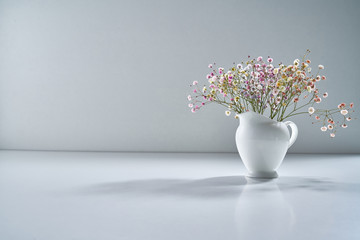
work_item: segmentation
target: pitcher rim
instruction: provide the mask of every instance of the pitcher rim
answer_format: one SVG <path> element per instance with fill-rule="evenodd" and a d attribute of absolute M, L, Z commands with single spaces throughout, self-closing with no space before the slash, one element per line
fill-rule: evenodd
<path fill-rule="evenodd" d="M 235 115 L 239 117 L 239 121 L 240 119 L 240 115 L 248 114 L 252 113 L 250 114 L 254 114 L 265 118 L 276 123 L 282 123 L 284 122 L 277 121 L 266 116 L 258 113 L 256 112 L 250 111 L 248 111 L 243 113 L 237 114 Z"/>

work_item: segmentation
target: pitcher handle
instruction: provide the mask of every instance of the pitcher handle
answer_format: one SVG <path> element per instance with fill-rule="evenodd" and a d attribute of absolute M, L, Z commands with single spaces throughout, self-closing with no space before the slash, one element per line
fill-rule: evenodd
<path fill-rule="evenodd" d="M 284 122 L 286 126 L 290 126 L 291 130 L 291 136 L 289 141 L 289 145 L 288 148 L 290 148 L 296 140 L 298 135 L 298 129 L 296 125 L 296 124 L 291 121 L 288 121 Z"/>

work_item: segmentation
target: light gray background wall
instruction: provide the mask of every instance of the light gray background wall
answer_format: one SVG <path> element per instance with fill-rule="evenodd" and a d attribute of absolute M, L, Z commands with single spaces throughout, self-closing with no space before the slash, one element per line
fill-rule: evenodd
<path fill-rule="evenodd" d="M 5 149 L 146 151 L 235 152 L 234 134 L 238 124 L 235 119 L 225 117 L 223 108 L 212 106 L 196 114 L 191 114 L 187 106 L 188 85 L 194 80 L 206 81 L 207 64 L 214 61 L 226 67 L 250 55 L 255 57 L 259 55 L 274 57 L 275 61 L 291 61 L 304 53 L 307 48 L 312 50 L 311 58 L 315 66 L 323 63 L 328 78 L 321 86 L 329 92 L 329 97 L 322 107 L 334 107 L 341 101 L 348 102 L 352 101 L 359 106 L 359 85 L 360 1 L 150 1 L 107 1 L 0 0 L 0 148 Z M 334 140 L 312 125 L 308 116 L 301 116 L 293 119 L 298 125 L 301 134 L 290 152 L 315 153 L 325 152 L 340 153 L 359 153 L 360 120 L 351 122 L 349 128 L 339 132 Z"/>

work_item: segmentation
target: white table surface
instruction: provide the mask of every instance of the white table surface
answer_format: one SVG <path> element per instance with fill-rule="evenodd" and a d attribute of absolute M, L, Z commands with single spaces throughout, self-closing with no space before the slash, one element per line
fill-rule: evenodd
<path fill-rule="evenodd" d="M 237 154 L 190 154 L 168 153 L 104 153 L 0 151 L 0 240 L 146 240 L 150 239 L 159 240 L 190 240 L 275 239 L 328 239 L 360 239 L 360 155 L 288 155 L 278 171 L 280 178 L 272 180 L 263 181 L 245 178 L 246 172 Z"/>

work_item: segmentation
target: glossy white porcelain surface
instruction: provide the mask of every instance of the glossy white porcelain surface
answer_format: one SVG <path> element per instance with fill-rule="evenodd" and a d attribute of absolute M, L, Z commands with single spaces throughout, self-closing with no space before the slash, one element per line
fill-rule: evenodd
<path fill-rule="evenodd" d="M 279 171 L 280 178 L 261 180 L 243 177 L 246 171 L 237 154 L 220 154 L 92 153 L 16 152 L 0 151 L 0 240 L 7 240 L 187 240 L 262 240 L 266 239 L 295 240 L 313 239 L 320 240 L 360 240 L 360 173 L 360 155 L 287 155 Z"/>
<path fill-rule="evenodd" d="M 248 169 L 250 177 L 256 177 L 273 178 L 278 176 L 276 171 L 282 162 L 288 149 L 296 140 L 298 133 L 296 125 L 292 121 L 282 122 L 278 122 L 259 114 L 252 112 L 247 112 L 238 115 L 239 117 L 240 123 L 235 136 L 237 148 L 240 156 L 246 168 Z M 287 126 L 291 126 L 292 131 L 291 137 Z"/>

